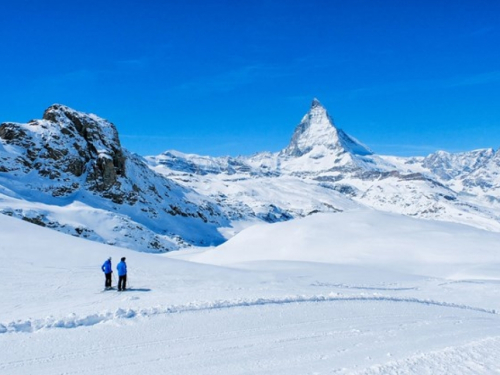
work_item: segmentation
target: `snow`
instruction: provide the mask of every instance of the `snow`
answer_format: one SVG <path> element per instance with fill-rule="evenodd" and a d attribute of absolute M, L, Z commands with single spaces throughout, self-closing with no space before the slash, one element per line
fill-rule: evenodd
<path fill-rule="evenodd" d="M 208 250 L 191 258 L 191 260 L 221 265 L 266 260 L 298 261 L 356 265 L 361 264 L 381 268 L 389 264 L 391 269 L 395 268 L 414 274 L 450 278 L 485 278 L 492 271 L 491 278 L 498 273 L 490 268 L 497 265 L 500 270 L 500 260 L 497 245 L 500 240 L 500 234 L 476 229 L 468 226 L 450 223 L 428 221 L 411 218 L 406 216 L 380 212 L 369 209 L 357 209 L 335 214 L 325 213 L 313 215 L 303 219 L 269 225 L 257 225 L 250 227 L 217 248 Z M 486 265 L 487 269 L 479 268 Z"/>
<path fill-rule="evenodd" d="M 344 212 L 311 215 L 305 218 L 282 223 L 249 226 L 221 246 L 160 254 L 143 253 L 69 236 L 0 214 L 0 266 L 3 283 L 0 310 L 0 374 L 135 374 L 139 373 L 208 374 L 492 374 L 500 373 L 500 288 L 498 245 L 500 234 L 452 223 L 441 223 L 353 207 L 345 207 Z M 130 291 L 102 291 L 104 278 L 99 266 L 111 255 L 114 267 L 123 255 L 127 258 Z"/>

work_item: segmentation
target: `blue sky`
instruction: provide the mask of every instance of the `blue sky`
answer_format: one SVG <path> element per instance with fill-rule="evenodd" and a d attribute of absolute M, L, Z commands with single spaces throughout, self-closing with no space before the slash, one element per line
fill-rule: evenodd
<path fill-rule="evenodd" d="M 54 103 L 61 103 L 81 111 L 94 113 L 111 121 L 117 126 L 123 146 L 142 155 L 157 154 L 170 149 L 206 155 L 247 155 L 260 151 L 278 151 L 287 145 L 295 128 L 316 96 L 326 107 L 338 126 L 380 154 L 405 155 L 426 155 L 437 150 L 455 152 L 500 146 L 500 0 L 447 1 L 441 0 L 373 1 L 341 0 L 212 1 L 208 0 L 158 1 L 4 1 L 0 7 L 0 121 L 24 122 L 41 117 L 45 108 Z"/>

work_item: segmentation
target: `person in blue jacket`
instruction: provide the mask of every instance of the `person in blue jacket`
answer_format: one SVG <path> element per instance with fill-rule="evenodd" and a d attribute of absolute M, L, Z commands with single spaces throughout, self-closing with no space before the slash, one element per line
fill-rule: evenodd
<path fill-rule="evenodd" d="M 118 285 L 118 291 L 126 290 L 127 271 L 127 267 L 125 262 L 126 258 L 122 257 L 120 262 L 118 263 L 117 268 L 119 278 Z"/>
<path fill-rule="evenodd" d="M 111 279 L 112 275 L 112 270 L 111 257 L 109 257 L 104 263 L 101 268 L 105 275 L 105 289 L 109 289 L 112 287 L 112 283 Z"/>

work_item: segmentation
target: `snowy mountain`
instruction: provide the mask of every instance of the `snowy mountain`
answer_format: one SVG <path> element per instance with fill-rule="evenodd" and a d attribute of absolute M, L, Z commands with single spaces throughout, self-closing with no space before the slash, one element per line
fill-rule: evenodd
<path fill-rule="evenodd" d="M 335 127 L 333 120 L 318 100 L 314 99 L 310 109 L 297 127 L 288 146 L 278 154 L 283 169 L 297 173 L 297 172 L 308 173 L 336 169 L 340 168 L 345 169 L 356 169 L 362 167 L 364 161 L 369 160 L 362 157 L 374 154 L 369 149 L 358 141 L 348 135 L 342 130 Z"/>
<path fill-rule="evenodd" d="M 313 157 L 318 155 L 327 150 L 331 151 L 333 155 L 340 155 L 344 154 L 357 155 L 371 155 L 372 153 L 368 148 L 349 136 L 341 130 L 336 128 L 332 119 L 329 115 L 326 110 L 317 99 L 314 99 L 309 112 L 303 118 L 301 122 L 297 127 L 293 135 L 289 146 L 282 151 L 283 155 L 298 157 L 304 156 L 306 154 L 312 154 Z"/>
<path fill-rule="evenodd" d="M 478 195 L 484 194 L 494 195 L 498 196 L 498 190 L 500 187 L 500 150 L 495 152 L 492 148 L 456 154 L 451 154 L 441 151 L 424 158 L 421 165 L 437 176 L 442 181 L 449 181 L 456 190 L 466 193 Z"/>
<path fill-rule="evenodd" d="M 499 153 L 492 150 L 482 150 L 453 155 L 443 152 L 438 152 L 425 158 L 402 158 L 376 155 L 367 147 L 335 126 L 332 118 L 318 100 L 314 99 L 310 109 L 296 128 L 288 147 L 277 153 L 264 152 L 248 157 L 243 156 L 218 158 L 189 155 L 171 151 L 146 159 L 154 170 L 223 204 L 228 215 L 233 217 L 238 211 L 268 221 L 279 221 L 297 217 L 302 217 L 315 212 L 340 211 L 347 205 L 359 204 L 390 212 L 401 213 L 409 216 L 468 224 L 488 230 L 500 231 L 500 208 L 497 191 L 500 185 L 499 170 Z"/>
<path fill-rule="evenodd" d="M 153 172 L 140 157 L 129 152 L 121 147 L 117 130 L 113 124 L 94 115 L 82 113 L 61 105 L 53 105 L 46 110 L 41 120 L 33 120 L 26 124 L 5 123 L 0 126 L 0 211 L 5 214 L 71 234 L 106 243 L 119 245 L 145 251 L 163 251 L 176 249 L 185 244 L 207 245 L 220 243 L 224 240 L 216 228 L 227 224 L 227 219 L 216 204 L 191 190 Z"/>
<path fill-rule="evenodd" d="M 62 105 L 53 105 L 46 110 L 41 120 L 33 120 L 25 124 L 7 122 L 0 125 L 0 212 L 72 235 L 143 251 L 163 252 L 192 245 L 203 246 L 220 244 L 243 229 L 260 222 L 271 223 L 305 217 L 318 212 L 340 212 L 366 206 L 379 210 L 421 218 L 466 224 L 492 231 L 500 231 L 500 202 L 498 191 L 500 184 L 500 153 L 491 149 L 455 154 L 440 151 L 426 157 L 405 158 L 376 155 L 366 146 L 337 127 L 325 108 L 315 99 L 293 133 L 289 145 L 279 152 L 263 152 L 251 156 L 225 157 L 211 157 L 168 151 L 160 155 L 142 158 L 122 148 L 116 126 L 96 115 L 82 113 Z"/>

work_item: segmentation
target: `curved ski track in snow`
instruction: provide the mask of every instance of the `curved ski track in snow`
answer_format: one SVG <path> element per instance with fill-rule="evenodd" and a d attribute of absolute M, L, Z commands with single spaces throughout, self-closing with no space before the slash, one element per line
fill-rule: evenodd
<path fill-rule="evenodd" d="M 232 308 L 300 303 L 371 301 L 380 302 L 411 303 L 474 311 L 489 314 L 497 315 L 497 311 L 465 305 L 431 300 L 376 295 L 372 296 L 359 295 L 355 296 L 347 296 L 333 293 L 328 295 L 314 295 L 310 296 L 300 295 L 277 298 L 264 298 L 229 300 L 221 300 L 209 302 L 194 302 L 184 305 L 175 305 L 164 307 L 155 307 L 139 309 L 118 309 L 114 312 L 106 312 L 93 314 L 82 317 L 72 314 L 64 318 L 57 319 L 51 316 L 44 319 L 34 319 L 20 320 L 0 325 L 0 334 L 25 332 L 30 333 L 43 329 L 60 328 L 76 328 L 84 326 L 90 326 L 118 319 L 129 319 L 137 317 L 149 317 L 160 315 Z"/>

